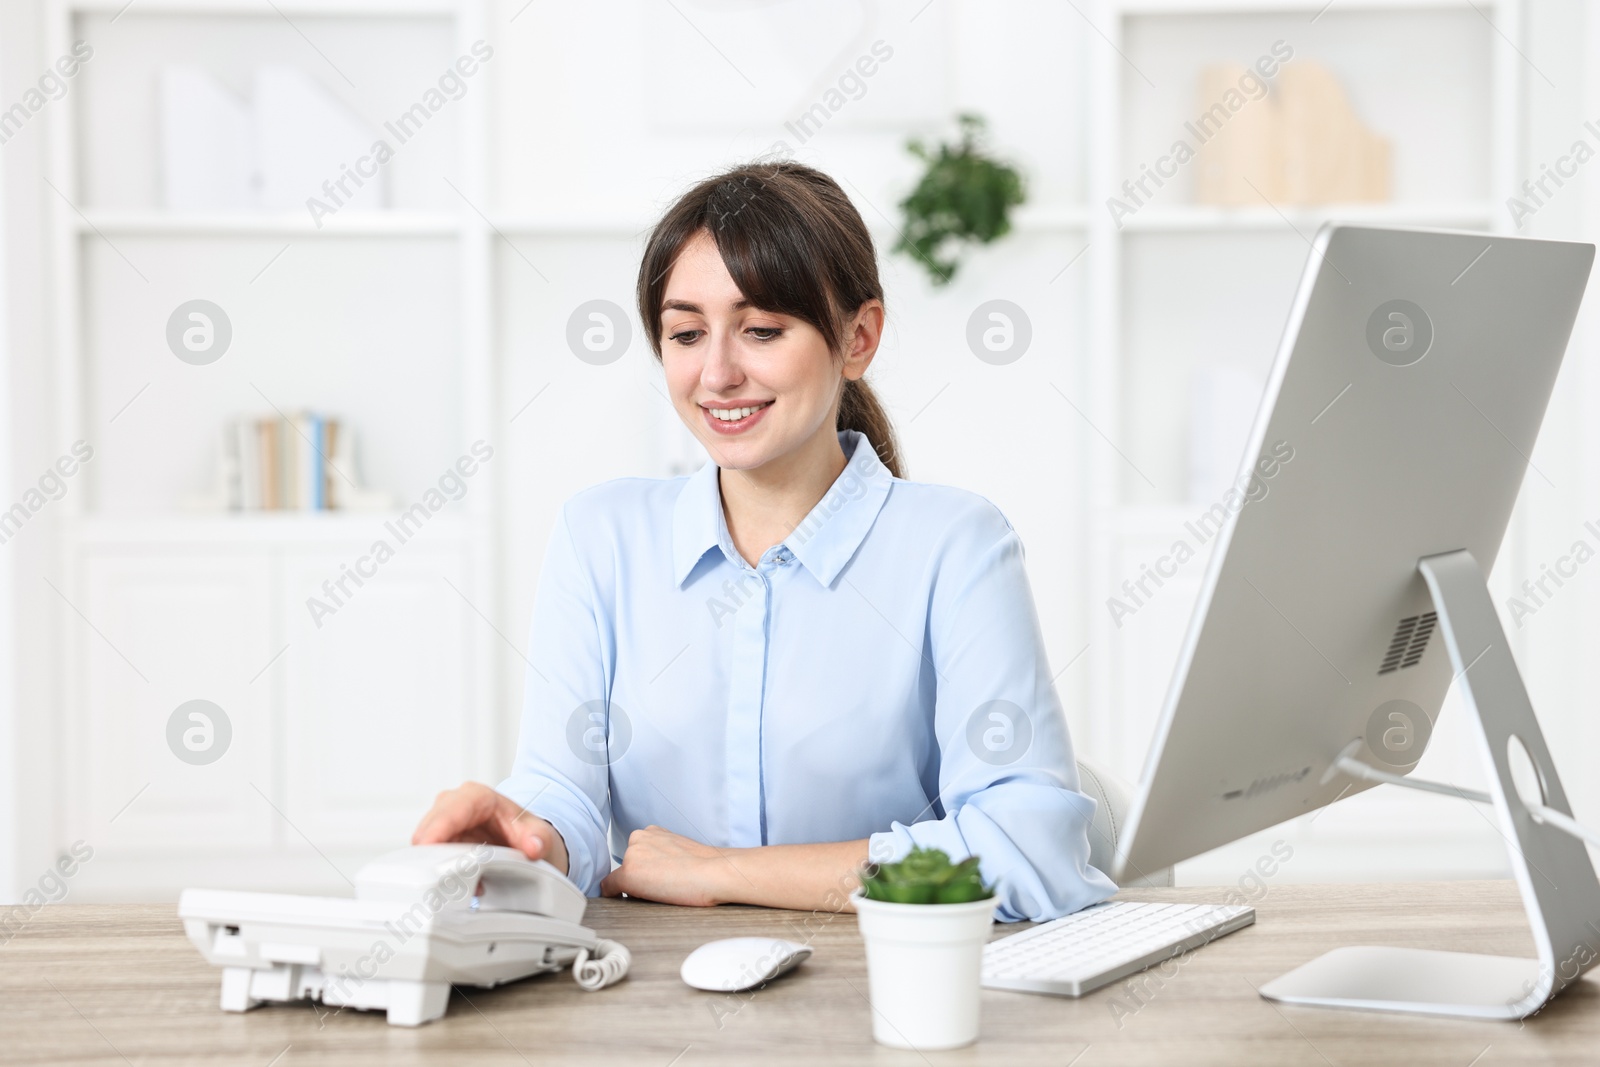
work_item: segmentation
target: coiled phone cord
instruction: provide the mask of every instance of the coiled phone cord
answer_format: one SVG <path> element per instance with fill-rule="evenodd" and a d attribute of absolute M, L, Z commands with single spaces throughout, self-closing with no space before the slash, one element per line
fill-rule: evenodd
<path fill-rule="evenodd" d="M 623 944 L 600 938 L 592 949 L 580 949 L 573 964 L 573 973 L 576 983 L 586 991 L 596 991 L 615 983 L 627 974 L 631 964 L 631 953 Z"/>

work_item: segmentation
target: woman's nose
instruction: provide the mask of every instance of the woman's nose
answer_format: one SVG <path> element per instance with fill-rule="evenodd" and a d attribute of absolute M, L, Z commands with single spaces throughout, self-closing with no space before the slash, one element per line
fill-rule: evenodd
<path fill-rule="evenodd" d="M 719 392 L 739 384 L 743 379 L 733 338 L 725 334 L 713 334 L 708 340 L 705 361 L 702 367 L 701 383 L 708 391 Z"/>

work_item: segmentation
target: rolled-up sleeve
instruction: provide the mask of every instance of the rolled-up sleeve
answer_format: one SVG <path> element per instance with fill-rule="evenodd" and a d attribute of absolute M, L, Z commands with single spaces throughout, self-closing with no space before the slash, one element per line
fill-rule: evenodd
<path fill-rule="evenodd" d="M 498 791 L 552 824 L 562 836 L 569 856 L 568 877 L 590 896 L 598 895 L 600 883 L 612 867 L 607 835 L 609 820 L 608 785 L 609 771 L 605 742 L 608 730 L 610 642 L 589 574 L 577 550 L 569 524 L 569 506 L 562 507 L 544 559 L 535 598 L 527 658 L 525 700 L 516 755 L 511 774 L 497 786 Z"/>
<path fill-rule="evenodd" d="M 933 722 L 938 751 L 938 797 L 943 816 L 906 824 L 898 821 L 870 838 L 870 857 L 878 863 L 899 859 L 915 845 L 943 850 L 954 859 L 978 854 L 984 880 L 997 885 L 1001 921 L 1048 920 L 1108 898 L 1117 887 L 1089 862 L 1089 831 L 1096 803 L 1080 792 L 1076 764 L 1063 712 L 1052 682 L 1018 536 L 997 509 L 986 503 L 954 525 L 929 605 L 928 643 L 937 685 Z"/>

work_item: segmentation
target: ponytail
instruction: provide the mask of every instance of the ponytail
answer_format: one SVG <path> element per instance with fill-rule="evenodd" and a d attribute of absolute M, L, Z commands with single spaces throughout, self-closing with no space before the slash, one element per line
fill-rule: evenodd
<path fill-rule="evenodd" d="M 837 429 L 857 431 L 863 434 L 891 475 L 897 478 L 904 478 L 897 441 L 890 419 L 870 386 L 863 379 L 847 380 L 844 383 L 838 414 Z"/>

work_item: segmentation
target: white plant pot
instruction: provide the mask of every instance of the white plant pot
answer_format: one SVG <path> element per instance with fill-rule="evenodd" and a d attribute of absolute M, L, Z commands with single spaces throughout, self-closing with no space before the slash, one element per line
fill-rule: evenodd
<path fill-rule="evenodd" d="M 903 904 L 868 900 L 858 889 L 852 896 L 866 950 L 874 1039 L 883 1045 L 920 1051 L 956 1048 L 973 1043 L 978 1036 L 982 951 L 990 936 L 997 898 L 958 904 Z"/>

